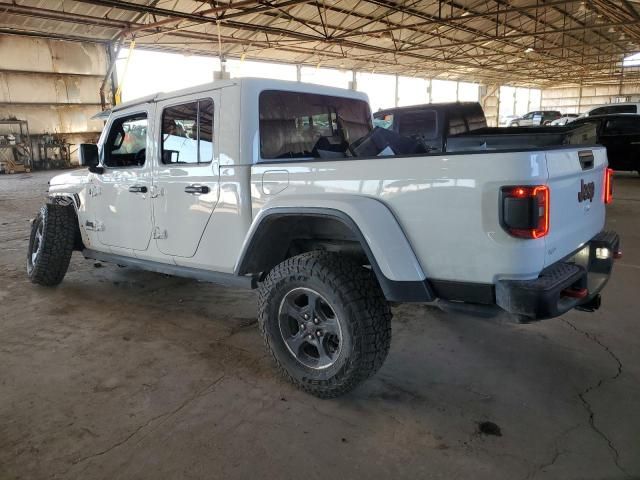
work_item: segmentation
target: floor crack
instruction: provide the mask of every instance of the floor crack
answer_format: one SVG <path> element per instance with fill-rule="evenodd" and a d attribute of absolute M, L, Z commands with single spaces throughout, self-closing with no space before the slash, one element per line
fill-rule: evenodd
<path fill-rule="evenodd" d="M 213 387 L 214 387 L 225 378 L 225 374 L 222 374 L 221 376 L 185 400 L 175 408 L 170 411 L 163 413 L 153 417 L 146 422 L 135 429 L 123 439 L 96 453 L 83 457 L 71 462 L 71 467 L 62 474 L 63 478 L 67 476 L 65 475 L 75 466 L 97 457 L 102 456 L 127 443 L 141 431 L 158 420 L 163 418 L 167 419 L 172 417 L 182 410 L 195 400 L 209 393 Z"/>
<path fill-rule="evenodd" d="M 586 397 L 590 393 L 600 388 L 605 382 L 615 380 L 622 374 L 623 368 L 623 364 L 619 358 L 608 346 L 603 343 L 594 335 L 577 327 L 571 322 L 565 319 L 560 319 L 575 331 L 583 335 L 588 339 L 595 343 L 605 350 L 610 357 L 617 363 L 617 370 L 614 376 L 601 378 L 597 383 L 589 386 L 578 395 L 583 405 L 589 416 L 589 424 L 592 430 L 607 442 L 608 447 L 613 455 L 614 463 L 621 472 L 628 476 L 630 475 L 620 464 L 619 452 L 613 443 L 609 438 L 595 423 L 595 413 Z"/>
<path fill-rule="evenodd" d="M 580 427 L 582 424 L 577 424 L 570 427 L 564 431 L 559 434 L 553 441 L 554 449 L 553 454 L 549 461 L 536 467 L 534 471 L 528 473 L 524 480 L 530 480 L 546 469 L 554 465 L 559 458 L 564 454 L 568 453 L 568 451 L 559 447 L 560 441 L 574 430 Z"/>

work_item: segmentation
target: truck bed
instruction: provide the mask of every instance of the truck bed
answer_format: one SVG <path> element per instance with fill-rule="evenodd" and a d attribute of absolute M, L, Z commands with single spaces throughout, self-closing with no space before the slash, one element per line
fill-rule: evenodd
<path fill-rule="evenodd" d="M 577 127 L 566 126 L 561 127 L 486 127 L 462 134 L 446 137 L 446 152 L 458 152 L 480 150 L 495 150 L 526 149 L 565 145 L 596 144 L 596 131 L 594 125 L 582 125 Z"/>

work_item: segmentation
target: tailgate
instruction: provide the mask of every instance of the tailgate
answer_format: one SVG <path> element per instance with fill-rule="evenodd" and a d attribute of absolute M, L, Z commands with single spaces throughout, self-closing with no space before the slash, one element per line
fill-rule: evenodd
<path fill-rule="evenodd" d="M 550 226 L 549 233 L 546 237 L 545 267 L 552 264 L 572 253 L 602 230 L 605 222 L 604 186 L 607 163 L 606 151 L 604 147 L 583 147 L 585 148 L 565 149 L 547 152 L 546 156 L 550 191 Z"/>

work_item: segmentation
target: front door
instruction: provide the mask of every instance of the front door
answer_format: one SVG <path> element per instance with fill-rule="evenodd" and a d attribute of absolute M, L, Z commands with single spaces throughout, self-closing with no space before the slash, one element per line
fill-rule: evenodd
<path fill-rule="evenodd" d="M 105 246 L 136 250 L 147 250 L 152 233 L 151 188 L 151 165 L 147 155 L 150 139 L 148 111 L 120 115 L 112 119 L 100 153 L 104 173 L 95 176 L 93 190 L 96 222 L 94 227 L 98 232 L 98 240 Z"/>
<path fill-rule="evenodd" d="M 159 104 L 159 159 L 154 178 L 156 188 L 153 201 L 154 223 L 154 235 L 159 250 L 166 255 L 181 257 L 191 257 L 195 255 L 202 236 L 218 200 L 219 190 L 218 180 L 219 174 L 218 152 L 215 127 L 220 104 L 220 94 L 215 92 L 206 96 L 193 96 L 175 99 Z"/>

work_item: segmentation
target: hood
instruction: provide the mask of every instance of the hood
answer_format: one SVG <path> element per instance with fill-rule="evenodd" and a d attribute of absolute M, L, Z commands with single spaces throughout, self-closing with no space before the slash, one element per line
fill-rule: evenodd
<path fill-rule="evenodd" d="M 49 182 L 50 187 L 68 185 L 77 185 L 86 183 L 88 179 L 89 173 L 88 168 L 80 168 L 72 171 L 66 172 L 62 174 L 57 175 L 51 178 Z"/>

